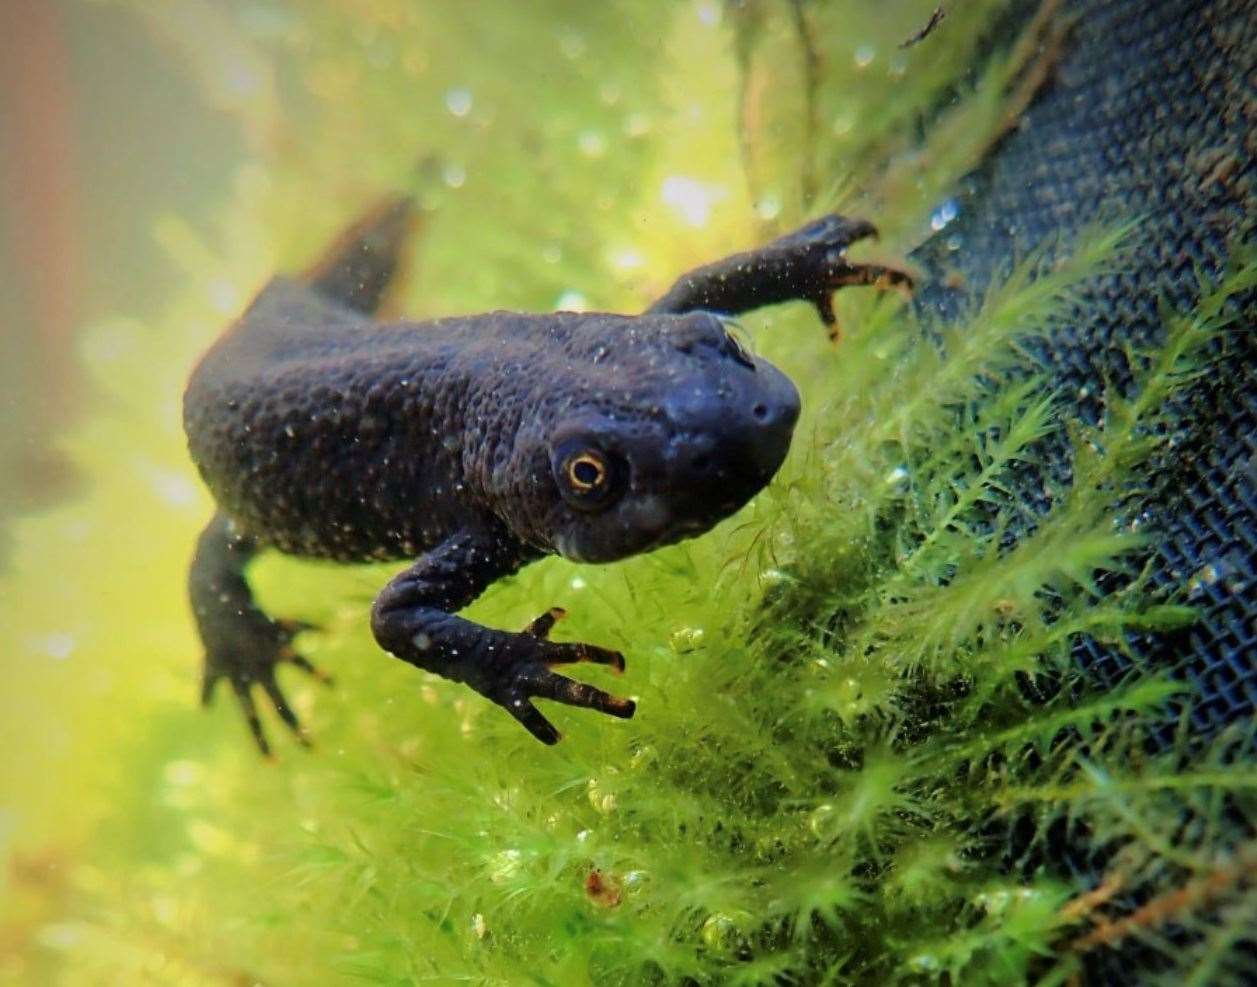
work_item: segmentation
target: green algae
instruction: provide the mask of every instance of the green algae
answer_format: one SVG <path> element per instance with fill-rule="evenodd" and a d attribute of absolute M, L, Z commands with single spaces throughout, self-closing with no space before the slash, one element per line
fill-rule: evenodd
<path fill-rule="evenodd" d="M 106 397 L 63 445 L 93 481 L 87 496 L 21 524 L 2 605 L 10 672 L 3 710 L 6 900 L 0 919 L 0 983 L 103 983 L 1064 983 L 1077 969 L 1091 932 L 1130 914 L 1087 897 L 1098 879 L 1054 865 L 1044 851 L 1061 833 L 1109 861 L 1099 883 L 1153 901 L 1178 890 L 1191 946 L 1171 947 L 1155 921 L 1125 931 L 1175 956 L 1180 978 L 1219 983 L 1238 961 L 1232 949 L 1254 911 L 1243 826 L 1257 777 L 1227 753 L 1243 733 L 1150 756 L 1142 742 L 1187 686 L 1138 670 L 1116 690 L 1095 692 L 1069 663 L 1069 645 L 1084 633 L 1119 645 L 1130 630 L 1171 630 L 1193 620 L 1179 599 L 1152 596 L 1139 577 L 1138 554 L 1155 535 L 1126 524 L 1122 509 L 1158 446 L 1157 416 L 1167 398 L 1208 366 L 1208 340 L 1226 329 L 1225 301 L 1257 278 L 1251 263 L 1205 289 L 1198 312 L 1167 313 L 1165 345 L 1142 355 L 1140 385 L 1094 430 L 1063 419 L 1050 379 L 1003 376 L 1083 278 L 1120 266 L 1123 228 L 1094 231 L 1052 275 L 1031 281 L 1028 262 L 935 346 L 900 299 L 847 291 L 837 300 L 845 336 L 833 347 L 807 306 L 784 306 L 743 320 L 753 344 L 799 382 L 806 409 L 782 475 L 744 511 L 701 539 L 615 565 L 590 568 L 550 559 L 494 586 L 470 611 L 490 626 L 521 627 L 551 604 L 571 613 L 555 636 L 624 650 L 626 678 L 590 668 L 588 679 L 640 702 L 630 723 L 552 707 L 564 743 L 545 750 L 477 696 L 380 654 L 364 615 L 391 567 L 344 568 L 265 556 L 250 574 L 268 610 L 321 625 L 299 644 L 338 684 L 286 683 L 316 750 L 281 743 L 278 764 L 259 762 L 230 704 L 198 710 L 196 644 L 181 586 L 193 537 L 211 508 L 183 452 L 177 404 L 185 370 L 271 269 L 307 262 L 323 238 L 384 188 L 413 187 L 428 207 L 399 309 L 420 314 L 578 304 L 634 310 L 681 270 L 839 204 L 875 205 L 888 258 L 920 241 L 937 200 L 997 131 L 1010 56 L 998 50 L 966 86 L 990 3 L 958 6 L 928 44 L 901 54 L 893 46 L 926 19 L 932 4 L 750 4 L 494 5 L 488 11 L 377 0 L 355 8 L 231 6 L 239 31 L 274 64 L 273 108 L 248 106 L 249 125 L 268 132 L 208 230 L 169 216 L 153 232 L 187 273 L 187 287 L 151 325 L 123 317 L 88 327 L 83 352 Z M 1012 482 L 1045 437 L 1066 433 L 1076 448 L 1074 481 L 1028 538 L 1002 548 L 1002 533 L 1022 515 Z M 985 121 L 965 147 L 905 151 L 917 117 L 951 94 L 964 121 Z M 807 44 L 823 54 L 808 104 Z"/>

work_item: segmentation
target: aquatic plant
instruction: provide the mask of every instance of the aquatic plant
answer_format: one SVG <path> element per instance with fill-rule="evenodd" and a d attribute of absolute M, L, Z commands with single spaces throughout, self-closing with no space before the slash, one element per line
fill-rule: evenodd
<path fill-rule="evenodd" d="M 908 30 L 860 18 L 858 5 L 752 4 L 743 13 L 700 4 L 672 15 L 660 55 L 639 38 L 653 25 L 650 6 L 565 11 L 558 25 L 510 13 L 485 36 L 453 11 L 425 14 L 382 0 L 350 15 L 329 4 L 282 32 L 310 90 L 326 99 L 288 157 L 243 169 L 214 240 L 171 218 L 157 232 L 187 271 L 188 290 L 156 325 L 118 319 L 95 327 L 84 345 L 113 405 L 67 438 L 67 449 L 97 481 L 89 496 L 22 525 L 4 625 L 20 629 L 4 718 L 6 800 L 15 810 L 0 975 L 18 983 L 992 983 L 1068 983 L 1097 952 L 1139 945 L 1146 972 L 1192 983 L 1242 982 L 1245 938 L 1255 919 L 1251 723 L 1200 744 L 1183 722 L 1163 749 L 1146 742 L 1192 702 L 1191 685 L 1138 666 L 1116 689 L 1098 689 L 1071 656 L 1083 635 L 1120 648 L 1132 633 L 1173 633 L 1195 619 L 1184 593 L 1153 590 L 1138 561 L 1156 534 L 1131 509 L 1168 440 L 1163 410 L 1208 367 L 1218 335 L 1232 331 L 1230 300 L 1257 284 L 1251 258 L 1203 286 L 1196 309 L 1165 313 L 1163 341 L 1132 356 L 1136 386 L 1106 395 L 1101 422 L 1074 420 L 1027 354 L 1086 279 L 1117 268 L 1138 221 L 1094 230 L 1046 273 L 1032 256 L 951 327 L 924 326 L 901 299 L 843 293 L 836 346 L 801 304 L 745 319 L 748 338 L 799 382 L 807 407 L 782 476 L 746 510 L 704 538 L 609 567 L 547 560 L 493 587 L 472 611 L 490 626 L 519 627 L 553 603 L 572 614 L 555 634 L 623 649 L 639 714 L 628 724 L 554 708 L 564 743 L 544 750 L 487 703 L 378 653 L 363 616 L 389 567 L 340 568 L 268 556 L 251 573 L 268 609 L 319 625 L 300 645 L 338 678 L 333 692 L 294 678 L 292 696 L 317 745 L 259 762 L 233 711 L 197 711 L 195 652 L 180 585 L 192 537 L 207 508 L 182 457 L 176 410 L 182 370 L 276 260 L 292 262 L 355 207 L 361 186 L 322 203 L 313 191 L 360 160 L 370 183 L 419 182 L 431 210 L 402 308 L 417 312 L 574 303 L 632 309 L 683 265 L 873 189 L 888 159 L 903 177 L 921 166 L 898 155 L 915 116 L 954 92 L 995 3 L 954 9 L 944 51 L 918 79 L 907 54 L 895 91 L 866 67 Z M 815 79 L 814 142 L 806 167 L 744 103 L 758 58 L 856 22 L 865 31 Z M 925 229 L 939 196 L 999 130 L 1013 53 L 993 52 L 981 79 L 1000 81 L 950 109 L 986 121 L 917 188 L 901 176 L 878 218 L 900 248 Z M 465 91 L 452 69 L 407 68 L 442 52 L 401 38 L 432 30 L 475 59 Z M 540 169 L 563 174 L 538 192 L 520 158 L 499 160 L 533 119 L 544 121 Z M 513 77 L 557 53 L 562 70 L 528 90 L 538 115 L 520 115 Z M 1058 485 L 1037 472 L 1045 442 L 1070 443 L 1073 477 Z M 765 110 L 798 120 L 771 96 L 800 89 L 772 73 L 752 82 Z M 420 130 L 445 152 L 407 179 Z M 384 49 L 393 69 L 363 76 L 363 58 Z M 625 42 L 612 59 L 589 56 L 607 38 Z M 438 107 L 408 111 L 417 85 Z"/>

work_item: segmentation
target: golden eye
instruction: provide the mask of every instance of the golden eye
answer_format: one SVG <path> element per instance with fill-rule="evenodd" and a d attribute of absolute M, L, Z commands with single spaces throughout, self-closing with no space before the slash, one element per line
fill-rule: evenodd
<path fill-rule="evenodd" d="M 604 484 L 607 478 L 607 468 L 602 458 L 595 453 L 586 451 L 574 456 L 568 461 L 566 469 L 568 480 L 574 489 L 581 492 L 588 492 L 596 489 Z"/>

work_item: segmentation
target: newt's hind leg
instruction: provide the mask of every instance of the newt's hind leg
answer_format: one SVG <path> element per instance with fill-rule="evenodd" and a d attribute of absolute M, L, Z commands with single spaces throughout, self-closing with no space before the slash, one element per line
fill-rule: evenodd
<path fill-rule="evenodd" d="M 296 634 L 312 626 L 298 621 L 270 619 L 255 603 L 243 570 L 257 550 L 254 540 L 234 530 L 231 522 L 221 513 L 214 517 L 199 538 L 189 577 L 189 596 L 206 654 L 201 702 L 208 705 L 220 680 L 228 680 L 242 709 L 255 740 L 264 755 L 271 752 L 254 703 L 253 686 L 260 686 L 281 718 L 303 744 L 309 744 L 297 718 L 281 692 L 275 677 L 276 666 L 286 661 L 330 685 L 330 680 L 293 649 L 292 641 Z"/>
<path fill-rule="evenodd" d="M 736 254 L 682 275 L 668 292 L 649 308 L 647 313 L 681 313 L 693 310 L 705 310 L 733 315 L 771 304 L 794 300 L 811 301 L 834 339 L 838 333 L 831 293 L 848 285 L 867 285 L 880 289 L 912 290 L 911 275 L 894 267 L 850 262 L 845 254 L 849 245 L 877 234 L 876 228 L 867 221 L 830 214 L 754 250 Z"/>
<path fill-rule="evenodd" d="M 372 314 L 379 306 L 400 265 L 403 250 L 415 225 L 414 204 L 408 195 L 385 199 L 341 233 L 318 262 L 305 272 L 304 279 L 326 298 L 365 314 Z"/>

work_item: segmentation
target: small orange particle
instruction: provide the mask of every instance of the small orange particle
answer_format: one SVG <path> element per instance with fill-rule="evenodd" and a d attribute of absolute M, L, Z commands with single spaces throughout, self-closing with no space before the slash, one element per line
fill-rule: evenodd
<path fill-rule="evenodd" d="M 603 907 L 611 908 L 619 905 L 621 900 L 621 891 L 617 882 L 605 875 L 600 870 L 595 868 L 589 873 L 584 882 L 585 890 L 591 901 Z"/>

